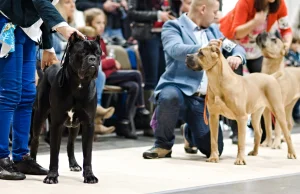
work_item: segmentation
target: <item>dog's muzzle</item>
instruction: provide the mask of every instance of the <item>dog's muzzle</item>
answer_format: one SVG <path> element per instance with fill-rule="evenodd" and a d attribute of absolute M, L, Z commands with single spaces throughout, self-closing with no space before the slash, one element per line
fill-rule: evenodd
<path fill-rule="evenodd" d="M 263 32 L 259 34 L 258 35 L 256 39 L 256 41 L 257 45 L 261 48 L 264 48 L 265 46 L 265 42 L 267 41 L 268 33 L 267 32 Z"/>
<path fill-rule="evenodd" d="M 87 64 L 83 66 L 83 68 L 79 71 L 78 75 L 80 79 L 86 79 L 84 78 L 93 79 L 97 78 L 98 74 L 98 72 L 99 66 L 97 64 L 98 62 L 95 56 L 89 56 L 87 60 Z"/>
<path fill-rule="evenodd" d="M 192 54 L 188 54 L 186 57 L 185 64 L 186 62 L 187 67 L 195 71 L 198 70 L 202 70 L 202 68 L 198 65 L 197 64 L 195 60 L 195 56 Z"/>

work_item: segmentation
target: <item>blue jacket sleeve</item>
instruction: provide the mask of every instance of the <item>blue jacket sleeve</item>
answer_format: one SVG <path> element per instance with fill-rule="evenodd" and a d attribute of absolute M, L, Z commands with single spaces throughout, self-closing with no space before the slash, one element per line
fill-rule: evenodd
<path fill-rule="evenodd" d="M 32 0 L 33 4 L 34 4 L 35 8 L 39 15 L 42 19 L 48 29 L 53 29 L 51 28 L 58 24 L 65 21 L 56 9 L 49 0 Z"/>
<path fill-rule="evenodd" d="M 165 52 L 171 57 L 176 60 L 181 61 L 185 61 L 186 57 L 187 54 L 191 54 L 196 53 L 199 48 L 201 48 L 201 45 L 190 45 L 184 44 L 179 25 L 178 24 L 176 20 L 172 20 L 165 23 L 162 30 L 162 42 L 164 49 Z"/>

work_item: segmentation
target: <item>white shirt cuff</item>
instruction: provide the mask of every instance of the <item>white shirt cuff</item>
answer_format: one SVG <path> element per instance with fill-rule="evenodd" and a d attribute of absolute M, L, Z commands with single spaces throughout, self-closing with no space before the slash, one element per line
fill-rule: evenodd
<path fill-rule="evenodd" d="M 56 31 L 57 28 L 65 26 L 69 26 L 66 22 L 62 22 L 52 27 L 52 30 L 55 31 Z"/>
<path fill-rule="evenodd" d="M 43 49 L 46 51 L 53 53 L 55 53 L 55 51 L 53 47 L 50 49 Z"/>
<path fill-rule="evenodd" d="M 159 22 L 163 21 L 161 19 L 161 12 L 163 11 L 158 10 L 157 16 L 158 20 L 158 22 Z"/>

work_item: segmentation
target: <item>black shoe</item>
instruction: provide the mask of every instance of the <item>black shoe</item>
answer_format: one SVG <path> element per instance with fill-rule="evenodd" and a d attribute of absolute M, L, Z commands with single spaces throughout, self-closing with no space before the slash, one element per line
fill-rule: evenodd
<path fill-rule="evenodd" d="M 18 161 L 14 162 L 17 169 L 21 172 L 25 174 L 36 175 L 46 175 L 48 174 L 48 170 L 39 165 L 37 162 L 28 155 L 25 155 L 21 161 Z"/>
<path fill-rule="evenodd" d="M 154 137 L 154 133 L 152 129 L 144 129 L 144 131 L 143 135 L 147 137 Z"/>
<path fill-rule="evenodd" d="M 124 119 L 125 120 L 121 120 L 117 125 L 116 129 L 116 133 L 119 137 L 120 136 L 130 139 L 137 139 L 137 136 L 134 134 L 132 134 L 130 126 L 130 122 L 129 121 Z"/>
<path fill-rule="evenodd" d="M 136 113 L 136 115 L 143 116 L 145 117 L 150 116 L 150 111 L 149 111 L 144 107 L 142 108 L 137 108 Z"/>
<path fill-rule="evenodd" d="M 237 145 L 238 143 L 238 136 L 236 135 L 235 134 L 232 138 L 232 144 L 233 144 Z"/>
<path fill-rule="evenodd" d="M 134 120 L 136 128 L 141 129 L 151 129 L 150 123 L 151 119 L 151 116 L 149 111 L 145 108 L 138 108 L 135 115 Z"/>
<path fill-rule="evenodd" d="M 0 160 L 0 179 L 7 180 L 24 180 L 26 178 L 25 174 L 22 173 L 17 170 L 13 163 L 10 159 L 9 157 L 1 159 Z"/>

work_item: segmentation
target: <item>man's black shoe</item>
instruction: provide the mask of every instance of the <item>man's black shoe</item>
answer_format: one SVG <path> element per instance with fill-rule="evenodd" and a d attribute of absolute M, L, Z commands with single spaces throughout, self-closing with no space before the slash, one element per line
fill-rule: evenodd
<path fill-rule="evenodd" d="M 34 175 L 46 175 L 48 174 L 48 170 L 39 165 L 38 163 L 28 155 L 25 155 L 21 161 L 16 161 L 14 162 L 17 169 L 21 172 L 25 174 Z"/>
<path fill-rule="evenodd" d="M 7 180 L 24 180 L 26 177 L 23 173 L 19 172 L 15 167 L 13 163 L 10 159 L 9 157 L 1 159 L 0 160 L 0 179 Z"/>

